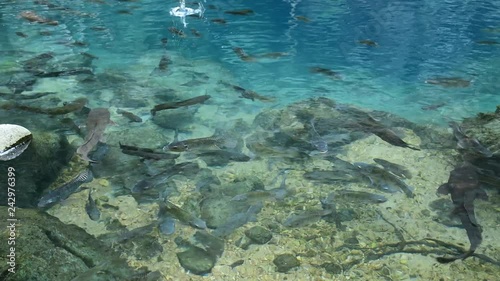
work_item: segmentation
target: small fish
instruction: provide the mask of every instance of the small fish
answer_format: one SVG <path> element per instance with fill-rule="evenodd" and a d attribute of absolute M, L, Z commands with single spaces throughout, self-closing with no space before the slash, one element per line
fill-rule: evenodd
<path fill-rule="evenodd" d="M 423 106 L 422 105 L 421 109 L 426 111 L 435 110 L 442 107 L 446 105 L 446 103 L 436 103 L 438 104 L 434 104 Z"/>
<path fill-rule="evenodd" d="M 27 38 L 29 36 L 22 32 L 17 31 L 19 32 L 15 32 L 16 35 L 23 38 Z"/>
<path fill-rule="evenodd" d="M 201 219 L 197 217 L 189 212 L 184 210 L 178 206 L 167 200 L 165 200 L 165 205 L 166 211 L 176 218 L 182 222 L 186 223 L 196 228 L 202 229 L 206 229 L 206 222 Z"/>
<path fill-rule="evenodd" d="M 164 55 L 161 58 L 159 63 L 157 69 L 161 71 L 165 71 L 168 69 L 168 65 L 172 62 L 171 61 L 168 56 Z"/>
<path fill-rule="evenodd" d="M 106 27 L 102 26 L 94 26 L 90 27 L 91 30 L 98 31 L 106 31 L 107 29 Z"/>
<path fill-rule="evenodd" d="M 493 156 L 493 153 L 486 147 L 481 144 L 476 138 L 470 137 L 464 134 L 460 126 L 457 122 L 451 121 L 449 124 L 453 131 L 453 133 L 457 141 L 457 145 L 459 149 L 465 150 L 488 158 L 489 157 Z"/>
<path fill-rule="evenodd" d="M 85 209 L 90 219 L 94 221 L 98 221 L 100 217 L 101 214 L 98 208 L 97 207 L 95 200 L 92 198 L 91 193 L 92 193 L 90 188 L 89 190 L 88 199 L 85 206 Z"/>
<path fill-rule="evenodd" d="M 191 32 L 194 36 L 200 38 L 198 37 L 202 37 L 202 34 L 198 31 L 195 29 L 191 29 Z"/>
<path fill-rule="evenodd" d="M 88 169 L 86 169 L 80 173 L 74 178 L 68 182 L 64 184 L 58 188 L 50 191 L 41 198 L 38 203 L 38 208 L 43 208 L 54 205 L 59 202 L 68 198 L 72 194 L 76 192 L 82 184 L 90 182 L 93 180 L 93 173 Z"/>
<path fill-rule="evenodd" d="M 365 39 L 363 40 L 359 40 L 358 43 L 368 46 L 373 47 L 375 47 L 379 45 L 374 41 L 369 39 Z"/>
<path fill-rule="evenodd" d="M 249 90 L 245 90 L 245 91 L 241 93 L 240 98 L 244 98 L 249 99 L 253 101 L 257 100 L 265 102 L 272 102 L 275 100 L 272 98 L 260 95 L 253 91 Z"/>
<path fill-rule="evenodd" d="M 189 139 L 181 141 L 174 142 L 164 147 L 164 150 L 166 150 L 178 152 L 182 152 L 195 149 L 218 148 L 224 144 L 224 140 L 217 137 L 213 136 L 211 137 L 197 138 Z"/>
<path fill-rule="evenodd" d="M 119 146 L 123 154 L 132 155 L 141 157 L 145 159 L 161 160 L 164 159 L 175 159 L 179 157 L 179 156 L 180 155 L 171 153 L 159 152 L 149 148 L 144 148 L 133 146 L 128 145 L 124 145 L 119 142 Z"/>
<path fill-rule="evenodd" d="M 169 27 L 168 29 L 171 33 L 180 37 L 183 38 L 187 37 L 183 31 L 178 29 L 174 27 Z"/>
<path fill-rule="evenodd" d="M 361 173 L 367 177 L 370 181 L 372 186 L 373 186 L 384 192 L 393 193 L 398 192 L 398 187 L 405 193 L 408 198 L 414 198 L 413 188 L 409 186 L 403 181 L 388 171 L 375 165 L 359 162 L 357 162 L 352 164 L 359 169 Z"/>
<path fill-rule="evenodd" d="M 20 17 L 27 20 L 31 22 L 34 22 L 42 24 L 52 25 L 56 25 L 60 24 L 56 21 L 45 18 L 42 17 L 38 15 L 33 11 L 24 11 L 20 13 Z"/>
<path fill-rule="evenodd" d="M 254 58 L 246 53 L 243 49 L 238 47 L 234 47 L 233 50 L 238 56 L 242 61 L 251 62 L 249 61 L 254 61 Z"/>
<path fill-rule="evenodd" d="M 168 38 L 163 38 L 160 40 L 163 46 L 166 46 L 168 42 Z"/>
<path fill-rule="evenodd" d="M 132 15 L 132 12 L 129 10 L 123 9 L 121 9 L 116 12 L 117 14 L 126 15 Z"/>
<path fill-rule="evenodd" d="M 448 88 L 454 87 L 455 88 L 464 88 L 469 87 L 472 81 L 470 80 L 458 77 L 436 77 L 429 79 L 425 80 L 426 85 L 427 84 L 438 85 Z"/>
<path fill-rule="evenodd" d="M 336 80 L 342 79 L 339 73 L 332 70 L 321 67 L 311 67 L 310 70 L 311 73 L 315 73 L 322 74 Z"/>
<path fill-rule="evenodd" d="M 194 163 L 188 162 L 182 162 L 184 163 L 179 163 L 169 167 L 165 170 L 157 174 L 145 179 L 138 181 L 131 189 L 132 193 L 142 193 L 146 191 L 154 188 L 161 184 L 165 183 L 170 177 L 177 174 L 190 175 L 198 173 L 200 169 L 199 165 L 195 161 Z"/>
<path fill-rule="evenodd" d="M 249 9 L 242 9 L 240 10 L 232 10 L 226 11 L 223 13 L 234 15 L 250 15 L 254 14 L 253 10 Z"/>
<path fill-rule="evenodd" d="M 170 102 L 156 105 L 151 111 L 151 115 L 155 116 L 156 112 L 163 110 L 170 109 L 174 109 L 203 103 L 212 97 L 209 95 L 202 95 L 193 98 L 181 101 L 175 102 Z"/>
<path fill-rule="evenodd" d="M 388 143 L 392 145 L 410 149 L 418 151 L 420 151 L 420 148 L 411 145 L 407 143 L 396 134 L 395 132 L 388 128 L 382 127 L 378 127 L 380 128 L 371 128 L 370 132 L 376 135 L 383 140 Z"/>
<path fill-rule="evenodd" d="M 215 18 L 217 19 L 213 19 L 210 21 L 216 23 L 221 24 L 226 24 L 227 22 L 226 20 L 219 18 Z"/>
<path fill-rule="evenodd" d="M 386 202 L 387 198 L 382 195 L 372 193 L 360 191 L 346 190 L 341 190 L 333 192 L 333 198 L 338 202 L 361 203 L 373 203 L 377 204 Z"/>
<path fill-rule="evenodd" d="M 310 21 L 310 19 L 304 16 L 299 15 L 294 17 L 296 18 L 294 19 L 307 23 L 311 22 Z"/>
<path fill-rule="evenodd" d="M 283 52 L 269 52 L 271 53 L 266 53 L 258 55 L 258 57 L 265 58 L 269 58 L 276 59 L 281 58 L 281 57 L 290 55 L 289 53 Z"/>
<path fill-rule="evenodd" d="M 263 207 L 262 201 L 252 205 L 248 208 L 246 212 L 237 213 L 229 217 L 227 221 L 222 225 L 217 227 L 212 233 L 215 237 L 225 237 L 229 235 L 234 232 L 234 230 L 244 225 L 248 222 L 257 220 L 256 216 L 260 212 Z"/>
<path fill-rule="evenodd" d="M 500 45 L 500 42 L 492 40 L 481 40 L 483 41 L 479 41 L 475 42 L 478 44 L 485 45 Z"/>
<path fill-rule="evenodd" d="M 303 176 L 306 179 L 315 181 L 326 184 L 331 184 L 337 182 L 354 182 L 359 180 L 358 174 L 356 176 L 357 171 L 352 172 L 348 172 L 341 170 L 319 170 L 315 169 L 315 170 L 308 172 L 304 173 Z"/>
<path fill-rule="evenodd" d="M 410 171 L 403 166 L 383 159 L 377 158 L 372 159 L 378 164 L 380 165 L 395 175 L 400 177 L 403 178 L 411 179 L 412 175 Z"/>
<path fill-rule="evenodd" d="M 322 217 L 330 215 L 335 211 L 328 209 L 324 209 L 322 210 L 312 210 L 304 211 L 300 213 L 290 215 L 282 224 L 287 227 L 299 227 L 314 223 L 321 219 Z"/>
<path fill-rule="evenodd" d="M 142 118 L 128 111 L 123 110 L 121 109 L 117 109 L 116 113 L 119 114 L 120 114 L 130 120 L 130 122 L 142 122 Z"/>

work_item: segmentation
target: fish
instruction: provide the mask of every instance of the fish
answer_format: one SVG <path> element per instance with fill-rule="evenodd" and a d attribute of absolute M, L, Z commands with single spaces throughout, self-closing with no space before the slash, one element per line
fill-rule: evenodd
<path fill-rule="evenodd" d="M 246 53 L 243 49 L 238 47 L 234 47 L 233 50 L 238 56 L 242 61 L 251 62 L 249 61 L 254 61 L 254 58 Z"/>
<path fill-rule="evenodd" d="M 480 245 L 482 241 L 482 229 L 476 219 L 474 211 L 474 200 L 477 199 L 488 200 L 488 197 L 485 191 L 480 188 L 479 176 L 477 172 L 477 168 L 468 162 L 464 162 L 453 170 L 451 172 L 447 183 L 443 184 L 438 188 L 437 193 L 445 195 L 450 194 L 452 200 L 454 205 L 453 214 L 459 217 L 470 241 L 470 248 L 464 253 L 454 257 L 438 257 L 437 261 L 441 263 L 447 263 L 452 262 L 458 259 L 465 259 L 473 255 L 475 251 Z"/>
<path fill-rule="evenodd" d="M 51 20 L 40 16 L 38 15 L 33 11 L 23 11 L 20 13 L 20 17 L 31 22 L 34 22 L 42 24 L 53 25 L 57 25 L 59 24 L 58 21 Z"/>
<path fill-rule="evenodd" d="M 168 56 L 164 55 L 163 55 L 160 60 L 158 65 L 157 69 L 161 71 L 166 71 L 168 67 L 168 65 L 172 63 L 172 62 Z"/>
<path fill-rule="evenodd" d="M 167 212 L 180 221 L 188 224 L 196 228 L 201 229 L 207 229 L 206 222 L 204 221 L 200 218 L 187 211 L 174 204 L 168 200 L 164 200 L 165 207 L 165 211 Z"/>
<path fill-rule="evenodd" d="M 244 193 L 236 195 L 230 200 L 235 201 L 243 202 L 253 204 L 264 201 L 269 200 L 280 201 L 284 199 L 290 192 L 286 186 L 286 178 L 288 173 L 289 172 L 285 170 L 282 181 L 280 187 L 268 190 L 257 190 Z"/>
<path fill-rule="evenodd" d="M 24 33 L 19 31 L 18 31 L 14 33 L 16 34 L 16 35 L 23 38 L 27 38 L 29 36 Z"/>
<path fill-rule="evenodd" d="M 223 136 L 219 133 L 216 132 L 215 134 L 209 137 L 198 138 L 188 139 L 181 141 L 177 141 L 177 132 L 173 142 L 163 147 L 163 151 L 167 151 L 182 152 L 196 150 L 208 150 L 228 148 L 233 148 L 238 144 L 229 138 Z"/>
<path fill-rule="evenodd" d="M 395 132 L 388 128 L 382 127 L 378 128 L 374 128 L 370 129 L 370 132 L 374 134 L 386 142 L 392 145 L 410 149 L 418 151 L 420 151 L 420 148 L 414 146 L 407 143 L 396 134 Z"/>
<path fill-rule="evenodd" d="M 481 40 L 483 41 L 479 41 L 475 42 L 478 44 L 485 45 L 500 45 L 500 42 L 492 40 Z"/>
<path fill-rule="evenodd" d="M 227 150 L 216 149 L 214 150 L 208 150 L 197 153 L 197 156 L 201 158 L 208 166 L 221 166 L 225 165 L 230 162 L 228 161 L 245 162 L 252 160 L 248 155 L 240 152 Z"/>
<path fill-rule="evenodd" d="M 40 198 L 37 207 L 42 208 L 49 207 L 55 204 L 68 198 L 72 194 L 76 192 L 82 184 L 87 183 L 92 181 L 94 177 L 92 173 L 89 169 L 85 169 L 72 179 L 66 183 L 59 187 L 50 191 Z"/>
<path fill-rule="evenodd" d="M 178 29 L 174 27 L 169 27 L 168 29 L 171 33 L 180 37 L 183 38 L 187 37 L 183 31 Z"/>
<path fill-rule="evenodd" d="M 312 136 L 310 141 L 311 143 L 316 149 L 319 153 L 324 153 L 328 152 L 328 143 L 320 136 L 315 127 L 314 122 L 315 119 L 314 118 L 310 120 L 310 124 L 312 129 Z"/>
<path fill-rule="evenodd" d="M 340 73 L 334 71 L 330 69 L 328 69 L 321 67 L 311 67 L 310 70 L 311 73 L 317 73 L 322 74 L 331 78 L 335 80 L 337 80 L 341 79 Z"/>
<path fill-rule="evenodd" d="M 260 58 L 269 58 L 276 59 L 281 58 L 281 57 L 290 55 L 290 53 L 284 52 L 270 52 L 268 53 L 264 53 L 257 56 Z"/>
<path fill-rule="evenodd" d="M 20 104 L 13 104 L 2 106 L 2 108 L 7 110 L 12 109 L 22 110 L 30 112 L 37 113 L 45 114 L 54 116 L 57 115 L 63 115 L 68 113 L 75 112 L 82 109 L 88 101 L 86 98 L 79 98 L 71 102 L 64 104 L 63 106 L 51 108 L 46 108 L 34 107 L 26 105 Z"/>
<path fill-rule="evenodd" d="M 308 23 L 310 22 L 310 19 L 304 16 L 299 15 L 294 17 L 295 19 L 303 22 Z"/>
<path fill-rule="evenodd" d="M 116 113 L 119 114 L 120 114 L 130 120 L 130 122 L 142 122 L 142 118 L 136 115 L 131 112 L 120 109 L 117 109 Z"/>
<path fill-rule="evenodd" d="M 211 22 L 212 22 L 220 24 L 226 24 L 227 22 L 227 21 L 221 18 L 215 18 L 217 19 L 212 19 Z"/>
<path fill-rule="evenodd" d="M 403 178 L 411 179 L 412 175 L 410 171 L 403 166 L 383 159 L 377 158 L 372 159 L 378 164 L 382 166 L 385 169 L 397 176 Z"/>
<path fill-rule="evenodd" d="M 178 174 L 196 174 L 200 169 L 199 165 L 195 162 L 196 163 L 186 162 L 176 164 L 161 172 L 146 179 L 141 180 L 136 183 L 131 189 L 132 193 L 141 193 L 147 190 L 154 188 L 160 184 L 164 183 L 172 176 Z"/>
<path fill-rule="evenodd" d="M 189 106 L 191 105 L 202 104 L 206 101 L 212 97 L 209 95 L 202 95 L 193 98 L 181 101 L 175 102 L 169 102 L 161 104 L 156 105 L 152 110 L 151 108 L 151 113 L 154 117 L 156 113 L 157 112 L 162 110 L 173 109 Z"/>
<path fill-rule="evenodd" d="M 463 150 L 485 157 L 489 158 L 489 157 L 493 156 L 493 152 L 491 152 L 488 148 L 484 146 L 475 138 L 467 136 L 462 130 L 461 126 L 457 122 L 451 121 L 449 124 L 453 131 L 453 134 L 457 141 L 457 145 L 459 149 Z"/>
<path fill-rule="evenodd" d="M 352 182 L 359 181 L 359 175 L 357 175 L 357 171 L 352 172 L 347 172 L 344 170 L 322 170 L 314 169 L 313 171 L 307 172 L 302 175 L 306 179 L 315 181 L 326 184 L 331 184 L 335 182 Z"/>
<path fill-rule="evenodd" d="M 448 88 L 454 87 L 455 88 L 464 88 L 469 87 L 472 81 L 470 80 L 458 77 L 434 77 L 436 78 L 432 78 L 425 80 L 425 84 L 429 84 L 442 86 Z"/>
<path fill-rule="evenodd" d="M 442 107 L 446 105 L 447 104 L 443 102 L 443 103 L 432 104 L 430 105 L 422 106 L 421 109 L 426 111 L 435 110 Z"/>
<path fill-rule="evenodd" d="M 137 156 L 141 157 L 145 159 L 161 160 L 164 159 L 175 159 L 179 157 L 179 154 L 167 153 L 159 151 L 156 151 L 152 149 L 148 148 L 144 148 L 133 146 L 128 145 L 124 145 L 119 142 L 119 146 L 122 152 L 123 153 L 129 155 Z"/>
<path fill-rule="evenodd" d="M 106 108 L 95 108 L 90 111 L 87 118 L 87 133 L 83 143 L 77 150 L 77 154 L 81 156 L 82 159 L 90 162 L 94 162 L 88 157 L 88 153 L 94 149 L 99 142 L 104 142 L 104 132 L 107 126 L 112 123 L 109 110 Z"/>
<path fill-rule="evenodd" d="M 94 199 L 92 198 L 91 193 L 92 193 L 90 188 L 89 190 L 88 199 L 85 206 L 85 209 L 90 219 L 94 221 L 98 221 L 100 217 L 101 214 Z"/>
<path fill-rule="evenodd" d="M 314 223 L 321 219 L 322 217 L 330 215 L 335 212 L 334 211 L 330 209 L 323 209 L 319 210 L 309 210 L 298 213 L 292 214 L 282 223 L 285 227 L 299 227 Z"/>
<path fill-rule="evenodd" d="M 257 100 L 265 102 L 273 102 L 274 100 L 274 98 L 272 98 L 260 95 L 253 91 L 249 90 L 244 90 L 246 91 L 241 92 L 240 98 L 244 98 L 249 99 L 253 101 Z"/>
<path fill-rule="evenodd" d="M 374 165 L 360 162 L 356 162 L 352 164 L 358 168 L 361 173 L 367 177 L 370 181 L 371 185 L 377 188 L 382 191 L 390 193 L 394 193 L 398 191 L 397 187 L 401 189 L 409 199 L 414 197 L 413 188 L 409 186 L 403 181 L 399 178 L 388 171 L 384 169 Z"/>
<path fill-rule="evenodd" d="M 257 221 L 257 215 L 263 207 L 263 202 L 259 202 L 255 204 L 250 206 L 249 207 L 246 212 L 237 213 L 229 217 L 227 221 L 223 224 L 217 227 L 211 234 L 217 237 L 226 237 L 232 233 L 236 229 L 244 225 L 248 222 L 253 221 Z"/>
<path fill-rule="evenodd" d="M 250 9 L 241 9 L 239 10 L 232 10 L 226 11 L 223 13 L 234 15 L 250 15 L 254 14 L 254 11 Z"/>
<path fill-rule="evenodd" d="M 332 197 L 338 202 L 361 203 L 369 203 L 369 204 L 373 203 L 377 204 L 386 202 L 388 200 L 385 196 L 377 194 L 367 192 L 350 190 L 339 190 L 332 193 Z"/>
<path fill-rule="evenodd" d="M 195 29 L 191 29 L 191 33 L 196 37 L 202 37 L 202 34 L 198 31 Z"/>
<path fill-rule="evenodd" d="M 363 40 L 359 40 L 358 43 L 368 46 L 373 47 L 375 47 L 379 45 L 374 41 L 369 39 L 365 39 Z"/>

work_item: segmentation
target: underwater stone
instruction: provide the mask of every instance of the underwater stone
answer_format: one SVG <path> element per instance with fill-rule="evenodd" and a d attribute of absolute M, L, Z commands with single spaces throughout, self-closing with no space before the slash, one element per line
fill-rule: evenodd
<path fill-rule="evenodd" d="M 252 242 L 256 243 L 257 244 L 264 244 L 268 242 L 272 239 L 272 232 L 267 229 L 263 227 L 259 226 L 255 226 L 245 231 L 245 235 L 252 240 Z"/>
<path fill-rule="evenodd" d="M 284 273 L 288 272 L 292 268 L 300 266 L 300 262 L 299 261 L 294 255 L 290 254 L 282 254 L 277 256 L 276 256 L 273 262 L 276 266 L 277 267 L 276 271 L 279 272 Z"/>
<path fill-rule="evenodd" d="M 66 225 L 58 219 L 47 214 L 33 209 L 16 208 L 16 217 L 22 218 L 22 225 L 16 238 L 16 272 L 8 275 L 7 268 L 2 265 L 7 265 L 8 258 L 6 254 L 0 256 L 0 262 L 1 280 L 21 281 L 32 280 L 42 281 L 55 280 L 131 280 L 137 277 L 138 272 L 128 266 L 125 259 L 120 258 L 120 254 L 114 251 L 103 243 L 74 224 Z M 7 220 L 0 220 L 0 229 L 7 229 L 8 224 Z M 7 214 L 7 207 L 0 206 L 0 212 Z M 148 272 L 139 272 L 143 274 Z"/>
<path fill-rule="evenodd" d="M 325 271 L 331 274 L 341 274 L 342 272 L 342 267 L 339 265 L 334 263 L 328 262 L 326 263 L 324 263 L 320 266 L 322 267 L 326 270 Z"/>
<path fill-rule="evenodd" d="M 195 274 L 200 275 L 210 273 L 216 262 L 216 258 L 203 249 L 192 245 L 189 249 L 183 252 L 177 253 L 177 255 L 179 262 L 183 268 Z"/>
<path fill-rule="evenodd" d="M 12 124 L 0 124 L 0 136 L 2 136 L 0 139 L 0 160 L 7 161 L 15 158 L 25 151 L 32 139 L 32 133 L 27 129 L 21 126 Z"/>

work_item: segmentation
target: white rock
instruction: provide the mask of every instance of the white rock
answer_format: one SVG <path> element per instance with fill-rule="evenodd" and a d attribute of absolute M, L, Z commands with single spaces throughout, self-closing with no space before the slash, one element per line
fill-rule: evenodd
<path fill-rule="evenodd" d="M 28 146 L 32 139 L 32 133 L 27 129 L 21 126 L 12 124 L 0 124 L 0 160 L 5 161 L 13 159 L 20 155 Z"/>

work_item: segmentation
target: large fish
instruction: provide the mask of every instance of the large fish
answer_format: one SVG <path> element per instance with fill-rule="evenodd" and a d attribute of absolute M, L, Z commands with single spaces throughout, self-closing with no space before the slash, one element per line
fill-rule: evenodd
<path fill-rule="evenodd" d="M 441 263 L 447 263 L 452 262 L 458 259 L 464 259 L 474 254 L 475 251 L 482 241 L 482 230 L 475 217 L 474 208 L 474 201 L 476 198 L 485 200 L 489 199 L 487 195 L 479 186 L 479 176 L 477 172 L 477 168 L 466 162 L 463 163 L 463 164 L 451 171 L 448 182 L 440 186 L 438 189 L 438 194 L 450 194 L 454 205 L 454 209 L 452 213 L 460 218 L 462 224 L 466 231 L 468 237 L 471 244 L 469 250 L 464 253 L 454 257 L 438 257 L 437 261 Z"/>
<path fill-rule="evenodd" d="M 77 153 L 86 161 L 93 162 L 88 156 L 89 152 L 90 152 L 97 146 L 98 142 L 104 143 L 103 135 L 106 128 L 108 124 L 112 123 L 109 110 L 105 108 L 98 108 L 90 110 L 87 120 L 87 133 L 83 144 L 77 149 Z"/>
<path fill-rule="evenodd" d="M 64 184 L 58 188 L 50 191 L 41 198 L 38 204 L 38 207 L 43 208 L 51 206 L 67 198 L 72 194 L 78 190 L 81 184 L 91 182 L 93 179 L 93 174 L 88 168 L 80 173 L 74 178 L 68 182 Z"/>

